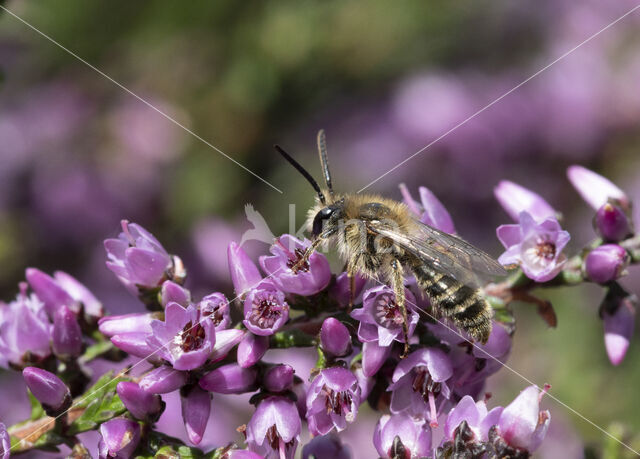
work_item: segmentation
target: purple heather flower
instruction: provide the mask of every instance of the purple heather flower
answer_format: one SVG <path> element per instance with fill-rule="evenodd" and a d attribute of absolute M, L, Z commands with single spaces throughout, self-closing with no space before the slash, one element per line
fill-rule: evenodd
<path fill-rule="evenodd" d="M 510 181 L 502 180 L 494 189 L 494 195 L 503 208 L 514 221 L 519 221 L 519 216 L 521 212 L 527 212 L 535 221 L 539 222 L 549 218 L 556 218 L 556 212 L 541 196 L 530 190 Z"/>
<path fill-rule="evenodd" d="M 360 403 L 361 391 L 356 377 L 348 370 L 341 367 L 332 367 L 319 372 L 308 389 L 306 401 L 307 409 L 307 419 L 310 432 L 314 435 L 325 435 L 334 428 L 339 432 L 345 429 L 347 424 L 355 421 Z"/>
<path fill-rule="evenodd" d="M 445 232 L 453 235 L 456 231 L 453 221 L 449 213 L 444 206 L 430 190 L 424 186 L 419 187 L 419 192 L 421 200 L 421 204 L 414 201 L 408 189 L 404 184 L 400 184 L 400 188 L 404 202 L 415 214 L 419 216 L 421 222 Z"/>
<path fill-rule="evenodd" d="M 217 332 L 218 331 L 227 328 L 231 322 L 229 300 L 221 293 L 216 292 L 206 296 L 199 302 L 198 307 L 200 310 L 202 315 L 210 318 L 214 325 Z"/>
<path fill-rule="evenodd" d="M 363 296 L 363 307 L 352 311 L 351 316 L 360 321 L 358 332 L 358 337 L 365 345 L 363 352 L 363 369 L 366 375 L 371 376 L 377 372 L 389 355 L 391 344 L 395 341 L 404 342 L 402 329 L 403 319 L 399 308 L 395 301 L 395 295 L 392 289 L 383 285 L 366 290 Z M 414 296 L 409 290 L 405 289 L 407 313 L 409 324 L 409 335 L 412 335 L 420 316 L 411 305 L 416 303 Z"/>
<path fill-rule="evenodd" d="M 589 279 L 597 283 L 607 283 L 621 276 L 629 263 L 629 256 L 625 249 L 616 244 L 606 244 L 598 247 L 589 252 L 584 261 L 584 269 Z"/>
<path fill-rule="evenodd" d="M 207 392 L 196 385 L 192 386 L 185 390 L 186 394 L 182 392 L 182 414 L 189 440 L 196 445 L 200 443 L 204 434 L 209 418 L 211 406 L 211 395 Z"/>
<path fill-rule="evenodd" d="M 348 306 L 351 299 L 351 295 L 350 288 L 351 282 L 346 272 L 343 272 L 337 276 L 335 282 L 332 286 L 329 291 L 330 296 L 338 302 L 340 306 L 344 307 Z M 357 299 L 365 285 L 367 280 L 365 277 L 355 274 L 354 284 L 353 301 Z"/>
<path fill-rule="evenodd" d="M 47 274 L 35 268 L 26 268 L 26 278 L 30 286 L 37 296 L 42 301 L 49 316 L 53 317 L 58 307 L 64 305 L 70 307 L 76 314 L 79 310 L 79 306 L 77 303 L 56 280 Z"/>
<path fill-rule="evenodd" d="M 244 337 L 248 332 L 236 328 L 232 329 L 222 330 L 216 332 L 216 342 L 210 357 L 210 362 L 217 362 L 225 358 L 232 349 L 242 341 Z"/>
<path fill-rule="evenodd" d="M 55 355 L 63 359 L 67 359 L 73 357 L 78 357 L 82 352 L 83 345 L 82 332 L 76 317 L 70 309 L 65 305 L 61 305 L 56 311 L 54 315 L 54 322 L 52 332 L 52 347 Z"/>
<path fill-rule="evenodd" d="M 0 323 L 0 353 L 2 360 L 21 368 L 26 363 L 42 360 L 51 354 L 50 341 L 51 325 L 48 320 L 43 304 L 35 295 L 26 296 L 26 283 L 21 283 L 21 292 L 14 301 L 3 307 L 2 321 Z"/>
<path fill-rule="evenodd" d="M 165 321 L 154 320 L 151 324 L 153 333 L 148 337 L 147 341 L 150 346 L 160 348 L 159 354 L 177 370 L 191 370 L 202 366 L 209 358 L 214 349 L 216 338 L 214 323 L 208 320 L 201 320 L 200 312 L 194 305 L 184 308 L 176 303 L 169 303 L 165 310 Z"/>
<path fill-rule="evenodd" d="M 103 242 L 109 259 L 106 263 L 108 267 L 133 294 L 137 296 L 140 288 L 151 288 L 158 287 L 168 277 L 167 273 L 173 268 L 172 258 L 155 237 L 139 225 L 123 220 L 121 223 L 123 231 L 119 235 L 117 239 L 108 239 Z M 182 278 L 182 273 L 176 273 L 178 278 Z"/>
<path fill-rule="evenodd" d="M 291 388 L 293 384 L 295 370 L 290 365 L 284 364 L 279 364 L 267 369 L 263 378 L 263 383 L 266 390 L 270 392 L 277 393 L 282 392 Z"/>
<path fill-rule="evenodd" d="M 191 296 L 190 291 L 179 284 L 172 281 L 168 280 L 162 283 L 160 296 L 162 306 L 166 307 L 169 303 L 173 302 L 177 303 L 186 308 L 191 302 Z"/>
<path fill-rule="evenodd" d="M 416 459 L 431 456 L 432 452 L 431 447 L 431 430 L 424 420 L 415 419 L 406 414 L 383 415 L 376 426 L 374 433 L 373 442 L 379 455 L 383 458 L 395 459 L 397 458 Z"/>
<path fill-rule="evenodd" d="M 0 459 L 10 459 L 10 448 L 11 450 L 10 436 L 4 424 L 0 422 Z"/>
<path fill-rule="evenodd" d="M 425 417 L 430 420 L 431 426 L 437 426 L 437 414 L 436 399 L 440 394 L 445 400 L 450 398 L 450 389 L 446 382 L 453 374 L 452 366 L 449 358 L 442 350 L 433 348 L 423 348 L 413 352 L 398 364 L 393 374 L 392 383 L 387 389 L 392 392 L 390 409 L 392 413 L 401 413 L 406 412 L 417 417 Z"/>
<path fill-rule="evenodd" d="M 238 346 L 237 355 L 238 364 L 245 369 L 252 366 L 262 358 L 268 349 L 269 345 L 269 338 L 266 336 L 255 335 L 249 332 L 245 334 Z"/>
<path fill-rule="evenodd" d="M 118 383 L 116 389 L 120 398 L 129 412 L 136 418 L 145 421 L 149 420 L 153 421 L 158 419 L 164 409 L 164 404 L 159 395 L 147 392 L 134 382 L 124 381 Z"/>
<path fill-rule="evenodd" d="M 252 368 L 243 368 L 234 362 L 217 368 L 201 377 L 199 383 L 201 388 L 208 391 L 225 394 L 239 394 L 247 392 L 252 392 L 257 389 L 256 384 L 257 370 Z"/>
<path fill-rule="evenodd" d="M 618 201 L 623 207 L 628 208 L 631 203 L 625 193 L 608 179 L 590 170 L 578 165 L 572 165 L 567 170 L 567 176 L 574 187 L 585 201 L 596 211 L 611 199 Z"/>
<path fill-rule="evenodd" d="M 187 374 L 181 371 L 175 370 L 167 366 L 162 366 L 148 372 L 139 382 L 139 386 L 148 393 L 159 394 L 170 393 L 182 387 L 187 381 Z"/>
<path fill-rule="evenodd" d="M 150 344 L 149 339 L 151 335 L 148 333 L 141 332 L 143 333 L 127 333 L 115 335 L 110 338 L 113 345 L 119 349 L 133 356 L 142 358 L 147 360 L 151 363 L 161 363 L 162 359 L 157 346 Z"/>
<path fill-rule="evenodd" d="M 96 318 L 102 317 L 104 313 L 102 304 L 91 292 L 88 288 L 72 276 L 62 271 L 56 271 L 54 274 L 55 281 L 78 303 L 82 305 L 85 315 Z"/>
<path fill-rule="evenodd" d="M 566 257 L 562 252 L 570 238 L 569 233 L 561 228 L 557 220 L 550 218 L 538 223 L 526 212 L 521 212 L 519 224 L 500 225 L 497 229 L 497 236 L 507 250 L 497 260 L 504 265 L 519 264 L 522 270 L 526 276 L 538 282 L 545 282 L 555 277 L 562 269 L 566 261 Z"/>
<path fill-rule="evenodd" d="M 289 313 L 289 307 L 285 299 L 284 293 L 276 288 L 270 281 L 263 281 L 255 288 L 249 291 L 244 301 L 244 324 L 248 330 L 257 335 L 266 336 L 271 335 L 281 328 L 288 319 Z"/>
<path fill-rule="evenodd" d="M 23 377 L 27 386 L 35 398 L 41 402 L 48 414 L 54 416 L 59 414 L 68 408 L 71 404 L 71 397 L 70 390 L 61 379 L 54 374 L 42 369 L 34 367 L 28 367 L 23 370 Z"/>
<path fill-rule="evenodd" d="M 261 401 L 246 428 L 246 441 L 250 450 L 260 454 L 266 459 L 293 459 L 297 446 L 301 429 L 301 421 L 295 404 L 287 398 L 278 396 L 270 396 Z"/>
<path fill-rule="evenodd" d="M 260 265 L 277 287 L 284 292 L 307 296 L 318 293 L 328 285 L 331 279 L 331 272 L 328 260 L 324 255 L 316 251 L 312 254 L 307 262 L 296 268 L 297 263 L 301 260 L 306 250 L 312 243 L 308 240 L 301 241 L 288 234 L 285 234 L 276 239 L 270 250 L 273 256 L 260 256 Z"/>
<path fill-rule="evenodd" d="M 346 326 L 342 322 L 330 316 L 329 318 L 325 319 L 321 327 L 320 334 L 321 345 L 324 351 L 334 356 L 341 357 L 348 355 L 351 351 L 351 336 Z"/>
<path fill-rule="evenodd" d="M 621 300 L 615 312 L 611 313 L 605 309 L 602 315 L 604 326 L 604 336 L 605 346 L 609 359 L 613 365 L 619 365 L 623 360 L 629 346 L 630 340 L 633 334 L 635 321 L 635 308 L 637 301 L 636 296 L 630 296 Z"/>
<path fill-rule="evenodd" d="M 489 432 L 489 441 L 497 446 L 499 456 L 503 458 L 500 449 L 510 447 L 524 450 L 531 453 L 539 447 L 547 431 L 550 421 L 550 411 L 540 411 L 539 406 L 541 398 L 548 389 L 547 386 L 541 394 L 537 386 L 533 385 L 523 390 L 514 401 L 502 410 L 496 428 Z M 500 438 L 495 437 L 496 433 Z"/>
<path fill-rule="evenodd" d="M 138 422 L 123 418 L 116 418 L 103 423 L 100 427 L 100 432 L 102 436 L 98 447 L 100 459 L 108 459 L 112 458 L 123 459 L 127 459 L 131 458 L 140 440 L 140 426 Z"/>
<path fill-rule="evenodd" d="M 597 233 L 606 241 L 616 242 L 628 238 L 633 232 L 633 225 L 629 215 L 622 208 L 617 205 L 607 202 L 598 209 L 594 218 L 594 226 Z"/>
<path fill-rule="evenodd" d="M 228 262 L 230 272 L 236 295 L 242 299 L 250 289 L 256 288 L 262 279 L 257 267 L 244 250 L 236 242 L 231 242 L 227 250 Z"/>
<path fill-rule="evenodd" d="M 443 443 L 450 442 L 455 443 L 458 435 L 461 435 L 465 443 L 475 444 L 487 440 L 489 430 L 492 426 L 497 424 L 503 409 L 502 407 L 497 407 L 488 412 L 485 401 L 475 402 L 471 396 L 465 395 L 449 413 L 444 424 L 444 434 Z M 466 421 L 465 432 L 460 432 L 461 422 Z"/>
<path fill-rule="evenodd" d="M 107 337 L 130 333 L 145 333 L 149 334 L 152 332 L 151 327 L 151 322 L 157 319 L 158 315 L 155 313 L 132 313 L 130 314 L 102 317 L 98 322 L 99 331 Z"/>
<path fill-rule="evenodd" d="M 337 434 L 332 434 L 324 436 L 317 436 L 304 446 L 302 450 L 302 459 L 321 459 L 325 458 L 338 459 L 351 459 L 352 456 L 350 447 L 343 444 Z"/>

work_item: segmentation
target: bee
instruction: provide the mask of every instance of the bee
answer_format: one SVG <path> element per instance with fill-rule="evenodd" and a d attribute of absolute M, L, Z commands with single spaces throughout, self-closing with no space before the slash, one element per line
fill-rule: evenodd
<path fill-rule="evenodd" d="M 313 177 L 280 146 L 275 145 L 276 150 L 305 177 L 317 193 L 315 204 L 308 212 L 307 225 L 311 232 L 311 243 L 296 266 L 306 264 L 310 256 L 325 241 L 335 246 L 340 256 L 346 263 L 346 272 L 351 281 L 351 306 L 353 302 L 354 278 L 355 273 L 374 279 L 381 278 L 391 286 L 395 294 L 395 310 L 386 312 L 393 314 L 400 313 L 404 339 L 404 357 L 409 353 L 409 334 L 404 281 L 405 273 L 412 273 L 419 287 L 429 299 L 435 316 L 445 318 L 468 333 L 475 340 L 486 343 L 491 331 L 492 309 L 480 289 L 483 279 L 507 274 L 503 267 L 489 255 L 458 237 L 419 222 L 404 203 L 373 194 L 335 193 L 333 189 L 327 154 L 325 133 L 321 130 L 318 134 L 317 141 L 325 188 L 321 189 Z"/>

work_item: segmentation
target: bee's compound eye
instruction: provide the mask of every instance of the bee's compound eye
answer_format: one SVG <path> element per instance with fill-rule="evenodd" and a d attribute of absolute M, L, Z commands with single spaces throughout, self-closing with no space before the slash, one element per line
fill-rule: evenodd
<path fill-rule="evenodd" d="M 331 217 L 334 211 L 334 209 L 330 207 L 325 207 L 317 213 L 314 219 L 313 223 L 312 232 L 313 236 L 317 236 L 321 234 L 323 229 L 323 222 Z"/>

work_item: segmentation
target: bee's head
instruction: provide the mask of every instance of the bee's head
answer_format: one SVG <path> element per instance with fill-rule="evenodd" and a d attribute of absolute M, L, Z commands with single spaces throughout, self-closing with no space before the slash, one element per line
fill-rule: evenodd
<path fill-rule="evenodd" d="M 343 209 L 342 200 L 322 208 L 321 210 L 317 212 L 313 220 L 312 227 L 312 234 L 314 238 L 318 236 L 329 227 L 335 227 L 342 217 Z"/>

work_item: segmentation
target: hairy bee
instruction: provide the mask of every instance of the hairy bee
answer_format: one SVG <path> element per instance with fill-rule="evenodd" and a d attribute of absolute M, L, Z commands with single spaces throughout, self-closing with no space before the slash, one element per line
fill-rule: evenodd
<path fill-rule="evenodd" d="M 332 242 L 347 265 L 346 271 L 352 280 L 355 273 L 374 278 L 382 278 L 391 285 L 395 293 L 397 307 L 402 316 L 405 341 L 405 356 L 408 351 L 408 327 L 404 288 L 404 274 L 408 271 L 414 275 L 418 285 L 427 295 L 437 316 L 446 318 L 467 332 L 473 339 L 486 343 L 491 331 L 491 308 L 479 289 L 482 277 L 503 275 L 507 272 L 492 257 L 458 237 L 443 232 L 422 223 L 413 216 L 405 204 L 380 196 L 368 194 L 338 194 L 333 191 L 326 150 L 325 133 L 321 130 L 318 134 L 318 148 L 326 189 L 322 189 L 308 172 L 280 147 L 276 145 L 276 149 L 311 183 L 317 194 L 315 205 L 309 210 L 307 223 L 312 234 L 312 243 L 299 263 L 304 263 L 317 247 L 324 242 Z"/>

